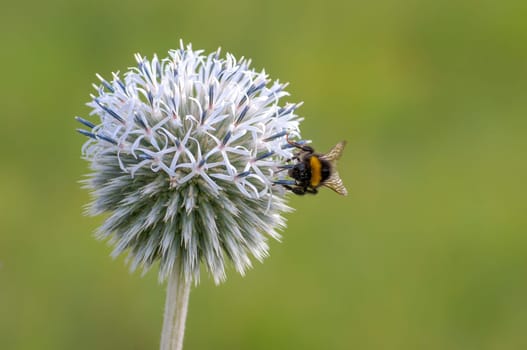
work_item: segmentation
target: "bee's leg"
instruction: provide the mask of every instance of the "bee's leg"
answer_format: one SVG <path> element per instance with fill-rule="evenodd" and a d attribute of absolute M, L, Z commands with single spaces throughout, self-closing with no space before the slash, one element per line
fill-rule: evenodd
<path fill-rule="evenodd" d="M 307 154 L 311 154 L 314 153 L 314 149 L 312 147 L 305 145 L 303 145 L 293 141 L 290 141 L 288 137 L 289 135 L 288 133 L 286 136 L 286 140 L 288 144 L 302 150 L 303 151 L 309 153 Z M 298 155 L 297 155 L 292 158 L 294 159 L 298 159 L 299 161 Z"/>
<path fill-rule="evenodd" d="M 302 187 L 297 186 L 293 186 L 285 184 L 279 184 L 288 190 L 292 192 L 297 195 L 303 195 L 306 193 L 306 189 Z"/>
<path fill-rule="evenodd" d="M 297 195 L 305 195 L 306 191 L 306 188 L 300 187 L 293 187 L 292 186 L 291 191 Z"/>
<path fill-rule="evenodd" d="M 296 165 L 292 164 L 286 164 L 288 165 L 283 165 L 277 166 L 277 171 L 276 169 L 275 174 L 277 174 L 285 170 L 288 170 L 294 167 Z"/>
<path fill-rule="evenodd" d="M 308 193 L 313 194 L 317 194 L 318 192 L 319 191 L 315 188 L 307 188 L 304 190 Z"/>

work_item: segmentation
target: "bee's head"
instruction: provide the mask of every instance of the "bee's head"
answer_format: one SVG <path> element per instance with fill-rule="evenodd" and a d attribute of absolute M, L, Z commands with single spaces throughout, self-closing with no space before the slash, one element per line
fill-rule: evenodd
<path fill-rule="evenodd" d="M 293 178 L 299 181 L 308 181 L 310 178 L 310 173 L 305 163 L 298 163 L 292 168 L 288 171 L 288 175 L 292 178 Z"/>

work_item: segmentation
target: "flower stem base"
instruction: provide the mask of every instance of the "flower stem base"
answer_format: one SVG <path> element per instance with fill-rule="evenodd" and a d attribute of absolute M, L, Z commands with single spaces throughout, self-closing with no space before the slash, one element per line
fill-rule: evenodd
<path fill-rule="evenodd" d="M 178 258 L 173 270 L 169 276 L 167 290 L 162 333 L 160 350 L 181 350 L 183 346 L 183 342 L 188 305 L 189 300 L 190 288 L 191 283 L 187 281 L 182 273 L 181 258 Z"/>

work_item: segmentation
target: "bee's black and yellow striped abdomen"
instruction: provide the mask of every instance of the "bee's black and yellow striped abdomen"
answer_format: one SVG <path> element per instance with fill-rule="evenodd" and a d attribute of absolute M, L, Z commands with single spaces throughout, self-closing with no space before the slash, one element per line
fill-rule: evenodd
<path fill-rule="evenodd" d="M 314 155 L 309 158 L 309 164 L 311 172 L 310 185 L 313 189 L 317 187 L 330 176 L 330 165 L 327 161 L 320 159 L 318 156 Z"/>

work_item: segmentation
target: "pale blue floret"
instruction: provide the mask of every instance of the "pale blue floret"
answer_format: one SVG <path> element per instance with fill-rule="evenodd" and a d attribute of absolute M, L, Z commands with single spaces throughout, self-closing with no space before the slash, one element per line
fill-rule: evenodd
<path fill-rule="evenodd" d="M 82 118 L 77 116 L 76 118 L 75 116 L 75 119 L 84 125 L 91 129 L 92 129 L 96 126 L 94 124 Z"/>

